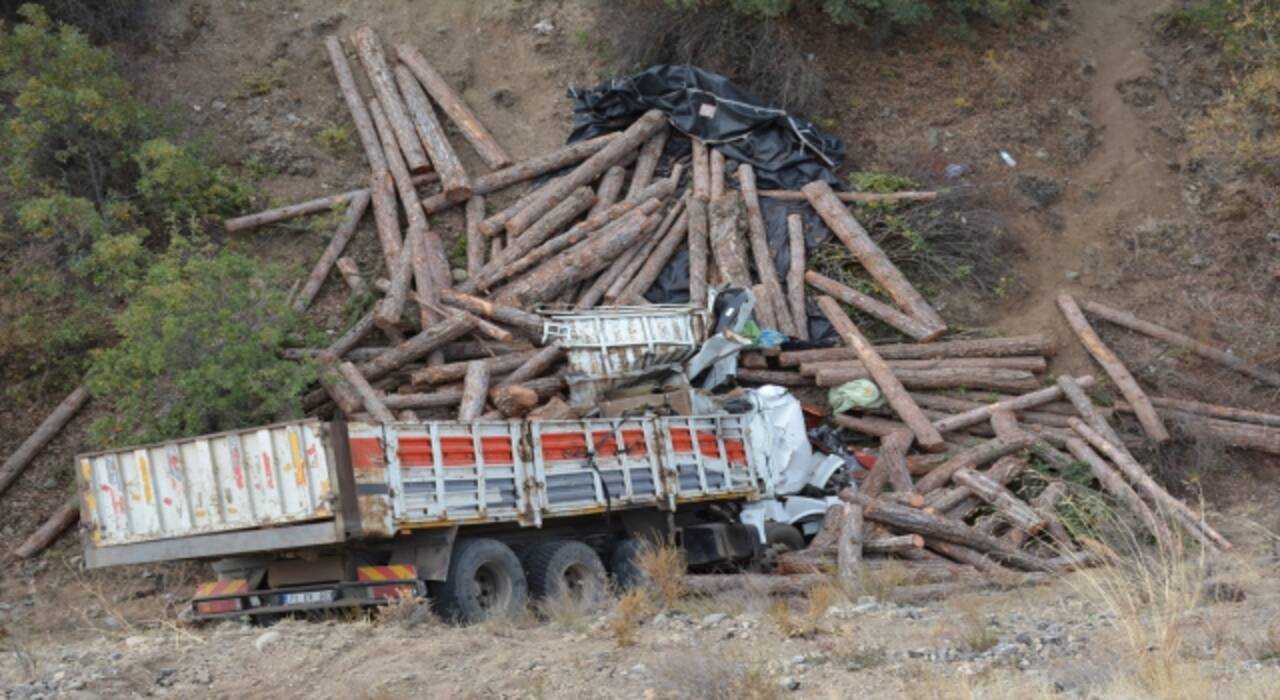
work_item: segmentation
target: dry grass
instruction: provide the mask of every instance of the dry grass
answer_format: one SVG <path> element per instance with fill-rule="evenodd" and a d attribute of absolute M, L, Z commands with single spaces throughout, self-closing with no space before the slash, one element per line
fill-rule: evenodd
<path fill-rule="evenodd" d="M 702 700 L 770 700 L 784 696 L 784 692 L 774 674 L 760 660 L 732 658 L 716 652 L 702 653 L 672 652 L 659 657 L 653 665 L 652 671 L 659 697 L 687 698 Z"/>
<path fill-rule="evenodd" d="M 646 547 L 638 557 L 637 564 L 662 607 L 669 608 L 677 604 L 686 591 L 685 577 L 687 568 L 683 552 L 675 546 L 663 544 Z"/>
<path fill-rule="evenodd" d="M 635 642 L 635 637 L 638 626 L 653 610 L 650 598 L 644 591 L 636 589 L 627 592 L 618 599 L 609 621 L 609 628 L 616 644 L 620 647 L 632 646 Z"/>
<path fill-rule="evenodd" d="M 957 602 L 954 607 L 957 612 L 957 620 L 953 631 L 955 643 L 969 651 L 980 653 L 990 650 L 999 642 L 999 634 L 991 625 L 986 616 L 974 601 L 965 599 Z"/>
<path fill-rule="evenodd" d="M 860 575 L 855 592 L 864 595 L 871 596 L 880 601 L 892 601 L 895 593 L 900 587 L 910 582 L 912 574 L 902 562 L 895 560 L 888 560 L 882 566 L 864 569 Z"/>
<path fill-rule="evenodd" d="M 411 596 L 403 596 L 390 602 L 378 609 L 376 619 L 379 624 L 394 626 L 404 629 L 412 629 L 420 626 L 437 624 L 441 621 L 433 612 L 429 601 Z"/>
<path fill-rule="evenodd" d="M 769 616 L 785 637 L 792 638 L 809 638 L 815 636 L 821 629 L 820 624 L 827 610 L 840 599 L 844 597 L 844 593 L 835 585 L 830 583 L 821 583 L 816 585 L 809 591 L 803 610 L 797 615 L 787 600 L 778 600 L 769 609 Z"/>

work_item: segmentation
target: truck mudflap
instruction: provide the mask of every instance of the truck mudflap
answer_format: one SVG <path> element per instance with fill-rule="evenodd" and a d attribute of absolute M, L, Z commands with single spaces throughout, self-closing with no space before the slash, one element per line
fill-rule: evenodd
<path fill-rule="evenodd" d="M 416 567 L 405 564 L 365 566 L 356 568 L 356 581 L 343 581 L 251 590 L 247 579 L 235 579 L 206 582 L 197 587 L 191 606 L 192 619 L 205 620 L 341 609 L 357 609 L 375 607 L 406 598 L 420 598 L 426 595 L 426 584 L 417 578 Z"/>

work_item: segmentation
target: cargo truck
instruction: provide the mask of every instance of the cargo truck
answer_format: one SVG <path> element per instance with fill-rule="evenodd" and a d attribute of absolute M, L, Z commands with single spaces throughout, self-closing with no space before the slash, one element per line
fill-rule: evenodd
<path fill-rule="evenodd" d="M 439 613 L 460 621 L 474 621 L 520 609 L 529 597 L 598 595 L 610 575 L 623 588 L 638 580 L 637 558 L 648 543 L 671 542 L 681 547 L 692 570 L 746 565 L 771 548 L 798 548 L 815 531 L 830 499 L 797 495 L 805 486 L 822 485 L 841 461 L 809 452 L 797 403 L 784 393 L 754 395 L 745 410 L 701 415 L 553 421 L 437 421 L 385 424 L 300 421 L 77 456 L 86 566 L 92 567 L 192 559 L 211 560 L 217 578 L 198 587 L 190 609 L 196 619 L 273 616 L 306 611 L 372 607 L 407 596 L 428 596 Z"/>

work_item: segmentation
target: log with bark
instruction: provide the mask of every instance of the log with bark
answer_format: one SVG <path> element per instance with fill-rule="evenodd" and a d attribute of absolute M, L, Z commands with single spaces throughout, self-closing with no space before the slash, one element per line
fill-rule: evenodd
<path fill-rule="evenodd" d="M 766 227 L 759 203 L 754 168 L 748 163 L 741 163 L 737 171 L 738 181 L 746 213 L 748 240 L 757 275 L 772 303 L 777 329 L 788 337 L 799 338 L 799 332 L 791 318 L 789 307 L 785 302 L 787 298 L 781 285 L 772 251 L 769 246 Z"/>
<path fill-rule="evenodd" d="M 711 200 L 708 211 L 709 220 L 711 224 L 708 235 L 708 246 L 717 267 L 727 284 L 744 289 L 753 286 L 747 263 L 746 243 L 742 236 L 739 224 L 740 212 L 740 199 L 730 194 L 723 194 Z"/>
<path fill-rule="evenodd" d="M 81 511 L 79 499 L 73 498 L 64 504 L 13 552 L 13 558 L 18 559 L 28 559 L 44 551 L 66 531 L 80 521 Z"/>
<path fill-rule="evenodd" d="M 379 395 L 360 372 L 355 365 L 349 362 L 341 362 L 337 367 L 344 381 L 357 393 L 365 410 L 373 416 L 379 423 L 391 423 L 395 421 L 394 416 L 386 406 Z"/>
<path fill-rule="evenodd" d="M 895 377 L 901 386 L 915 390 L 927 390 L 969 388 L 981 388 L 1005 391 L 1027 391 L 1039 386 L 1039 381 L 1031 372 L 987 367 L 948 367 L 929 369 L 895 368 L 886 363 L 883 368 Z M 858 379 L 875 378 L 878 385 L 881 379 L 874 377 L 870 367 L 860 369 L 832 369 L 819 371 L 814 379 L 818 387 L 835 387 Z"/>
<path fill-rule="evenodd" d="M 667 234 L 640 267 L 623 292 L 618 298 L 621 304 L 645 304 L 644 294 L 652 287 L 667 264 L 675 255 L 681 245 L 688 239 L 688 216 L 686 210 L 676 221 Z"/>
<path fill-rule="evenodd" d="M 478 195 L 473 195 L 466 204 L 464 214 L 466 237 L 466 269 L 468 280 L 477 277 L 484 266 L 486 255 L 490 246 L 488 240 L 478 228 L 486 215 L 485 197 Z M 499 245 L 503 242 L 498 240 Z"/>
<path fill-rule="evenodd" d="M 856 326 L 840 308 L 834 299 L 825 296 L 818 299 L 818 304 L 844 342 L 855 350 L 888 403 L 912 431 L 921 447 L 927 451 L 936 452 L 945 449 L 942 437 L 912 400 L 906 389 Z"/>
<path fill-rule="evenodd" d="M 1072 539 L 1069 533 L 1056 514 L 1056 506 L 1067 494 L 1066 484 L 1060 480 L 1052 480 L 1030 503 L 1030 507 L 1045 521 L 1045 530 L 1052 539 L 1053 545 L 1059 548 L 1066 548 L 1070 546 Z M 1022 529 L 1014 528 L 1006 535 L 1006 539 L 1015 547 L 1021 547 L 1032 533 Z"/>
<path fill-rule="evenodd" d="M 450 201 L 463 202 L 471 198 L 472 190 L 469 178 L 457 154 L 448 140 L 431 104 L 421 86 L 405 66 L 395 66 L 394 75 L 408 114 L 435 171 L 439 175 L 442 191 Z"/>
<path fill-rule="evenodd" d="M 492 301 L 451 289 L 441 289 L 440 294 L 441 300 L 444 304 L 467 311 L 473 314 L 499 322 L 511 327 L 536 342 L 541 342 L 544 323 L 542 317 L 511 306 Z"/>
<path fill-rule="evenodd" d="M 349 256 L 338 257 L 334 264 L 348 287 L 353 297 L 361 298 L 369 293 L 369 288 L 355 260 Z"/>
<path fill-rule="evenodd" d="M 621 196 L 623 188 L 626 183 L 627 169 L 619 165 L 615 165 L 610 168 L 601 179 L 596 189 L 596 201 L 588 212 L 587 219 L 603 215 L 609 207 L 616 203 Z"/>
<path fill-rule="evenodd" d="M 451 386 L 433 392 L 400 394 L 389 394 L 383 398 L 385 404 L 393 410 L 407 409 L 436 409 L 458 406 L 462 400 L 463 390 L 461 386 Z M 540 400 L 548 399 L 566 388 L 566 382 L 563 376 L 555 375 L 525 382 L 521 386 L 536 392 Z"/>
<path fill-rule="evenodd" d="M 1171 345 L 1184 349 L 1270 385 L 1280 387 L 1280 373 L 1258 367 L 1227 351 L 1158 325 L 1138 318 L 1131 313 L 1093 302 L 1086 301 L 1083 306 L 1086 311 L 1093 315 L 1128 329 L 1163 341 Z"/>
<path fill-rule="evenodd" d="M 1061 388 L 1056 385 L 999 401 L 955 415 L 934 421 L 934 425 L 941 432 L 951 432 L 989 421 L 993 411 L 1004 409 L 1016 412 L 1059 400 L 1063 395 Z M 1076 378 L 1077 383 L 1086 388 L 1092 386 L 1094 379 L 1089 375 L 1084 375 Z"/>
<path fill-rule="evenodd" d="M 1123 477 L 1081 438 L 1073 438 L 1066 441 L 1066 447 L 1079 461 L 1087 465 L 1104 490 L 1119 500 L 1138 518 L 1159 543 L 1172 543 L 1171 535 L 1164 521 L 1157 516 Z"/>
<path fill-rule="evenodd" d="M 0 495 L 6 491 L 35 457 L 70 421 L 89 400 L 90 396 L 88 389 L 84 385 L 80 385 L 64 398 L 55 408 L 6 460 L 0 468 Z"/>
<path fill-rule="evenodd" d="M 458 315 L 445 318 L 371 360 L 361 364 L 359 368 L 366 378 L 372 381 L 399 369 L 409 363 L 424 357 L 449 342 L 459 338 L 473 330 L 473 324 L 469 317 Z"/>
<path fill-rule="evenodd" d="M 1259 425 L 1226 420 L 1165 408 L 1157 408 L 1159 414 L 1167 421 L 1173 422 L 1186 434 L 1196 438 L 1219 442 L 1231 447 L 1256 450 L 1272 454 L 1280 455 L 1280 429 Z M 1116 402 L 1117 409 L 1129 413 L 1133 413 L 1133 407 L 1125 402 Z"/>
<path fill-rule="evenodd" d="M 966 487 L 958 486 L 949 490 L 937 490 L 926 501 L 926 505 L 931 506 L 948 517 L 964 521 L 978 508 L 983 504 L 982 500 Z M 983 473 L 998 484 L 1006 485 L 1020 476 L 1027 469 L 1027 461 L 1019 456 L 1008 455 L 998 459 Z"/>
<path fill-rule="evenodd" d="M 626 199 L 637 202 L 641 200 L 643 190 L 649 185 L 652 180 L 656 167 L 668 140 L 670 130 L 665 125 L 653 134 L 652 134 L 640 149 L 634 168 Z"/>
<path fill-rule="evenodd" d="M 1189 400 L 1174 399 L 1159 397 L 1149 397 L 1156 409 L 1164 409 L 1211 418 L 1280 428 L 1280 415 Z M 1117 410 L 1130 411 L 1130 406 L 1121 402 L 1116 405 Z"/>
<path fill-rule="evenodd" d="M 352 199 L 342 221 L 308 277 L 302 289 L 294 300 L 293 307 L 296 312 L 303 312 L 308 308 L 320 290 L 330 271 L 355 233 L 357 227 L 369 203 L 370 197 L 366 192 Z"/>
<path fill-rule="evenodd" d="M 999 483 L 984 474 L 966 468 L 957 470 L 952 476 L 952 480 L 959 485 L 967 488 L 974 494 L 986 502 L 1013 526 L 1029 534 L 1035 534 L 1046 525 L 1045 519 L 1023 501 Z"/>
<path fill-rule="evenodd" d="M 874 242 L 835 194 L 828 184 L 822 181 L 815 181 L 805 186 L 803 190 L 812 205 L 833 232 L 858 259 L 863 266 L 897 304 L 911 315 L 937 331 L 935 338 L 947 329 L 942 319 L 910 283 L 897 267 Z"/>
<path fill-rule="evenodd" d="M 916 481 L 915 487 L 918 492 L 925 494 L 943 486 L 961 469 L 972 469 L 1007 455 L 1029 448 L 1036 438 L 1025 433 L 1015 438 L 1009 439 L 995 439 L 964 449 L 933 469 Z"/>
<path fill-rule="evenodd" d="M 500 413 L 504 416 L 510 418 L 521 418 L 537 407 L 539 400 L 537 392 L 524 385 L 515 384 L 498 386 L 490 391 L 489 398 Z"/>
<path fill-rule="evenodd" d="M 1030 357 L 1015 356 L 986 358 L 978 357 L 944 358 L 909 360 L 885 360 L 891 368 L 920 370 L 931 369 L 962 369 L 975 368 L 1017 370 L 1027 372 L 1043 372 L 1047 367 L 1047 361 L 1041 357 Z M 815 375 L 823 371 L 839 370 L 850 371 L 861 371 L 866 369 L 859 360 L 843 360 L 828 362 L 812 362 L 802 363 L 799 368 L 800 374 Z M 968 406 L 964 410 L 974 407 L 978 402 L 968 401 Z"/>
<path fill-rule="evenodd" d="M 583 186 L 553 208 L 522 235 L 511 240 L 499 256 L 490 261 L 477 275 L 459 287 L 462 291 L 471 292 L 491 286 L 518 273 L 513 271 L 536 249 L 591 207 L 595 200 L 595 193 L 589 188 Z"/>
<path fill-rule="evenodd" d="M 564 358 L 565 354 L 563 348 L 556 344 L 549 344 L 531 355 L 498 384 L 498 386 L 510 386 L 527 382 L 543 375 Z"/>
<path fill-rule="evenodd" d="M 1099 337 L 1072 297 L 1063 293 L 1057 297 L 1057 303 L 1066 321 L 1088 351 L 1102 367 L 1128 401 L 1134 406 L 1139 421 L 1148 437 L 1156 443 L 1163 443 L 1169 440 L 1169 434 L 1144 392 L 1122 361 Z"/>
<path fill-rule="evenodd" d="M 846 582 L 855 582 L 859 577 L 863 551 L 864 524 L 861 506 L 857 504 L 845 503 L 841 520 L 841 531 L 837 543 L 837 570 L 839 578 Z"/>
<path fill-rule="evenodd" d="M 471 421 L 479 419 L 484 410 L 489 388 L 490 376 L 488 365 L 483 361 L 477 360 L 469 363 L 465 376 L 458 416 L 458 421 Z"/>
<path fill-rule="evenodd" d="M 907 335 L 920 341 L 927 341 L 935 339 L 945 330 L 928 324 L 891 306 L 820 274 L 815 271 L 810 270 L 802 274 L 804 281 L 822 293 L 830 295 L 868 315 L 878 319 Z"/>
<path fill-rule="evenodd" d="M 768 293 L 763 284 L 752 285 L 750 289 L 754 298 L 753 315 L 757 325 L 763 329 L 777 329 L 778 325 L 774 312 L 772 301 L 773 297 Z"/>
<path fill-rule="evenodd" d="M 707 203 L 704 197 L 696 194 L 687 202 L 688 224 L 689 284 L 690 304 L 703 309 L 707 303 L 707 274 L 709 246 L 709 237 Z"/>
<path fill-rule="evenodd" d="M 830 417 L 829 420 L 839 426 L 860 433 L 876 437 L 885 437 L 895 432 L 904 431 L 911 432 L 904 422 L 871 416 L 855 416 L 838 414 Z"/>
<path fill-rule="evenodd" d="M 938 193 L 934 191 L 904 191 L 891 193 L 838 192 L 834 193 L 838 200 L 844 203 L 857 203 L 861 204 L 889 202 L 931 201 L 937 198 Z M 759 196 L 786 201 L 804 201 L 808 199 L 806 192 L 799 190 L 759 190 Z"/>
<path fill-rule="evenodd" d="M 494 169 L 504 168 L 512 162 L 511 158 L 456 91 L 452 88 L 416 48 L 407 44 L 400 44 L 396 46 L 397 56 L 407 67 L 455 125 L 489 168 Z"/>
<path fill-rule="evenodd" d="M 351 39 L 356 48 L 377 99 L 385 110 L 395 136 L 395 141 L 410 171 L 414 174 L 433 170 L 409 117 L 387 61 L 380 41 L 373 29 L 363 25 L 352 34 Z M 391 156 L 384 146 L 384 155 Z"/>
<path fill-rule="evenodd" d="M 1055 352 L 1054 340 L 1043 334 L 1022 336 L 934 342 L 928 343 L 886 344 L 876 345 L 877 352 L 886 360 L 980 357 L 1030 356 L 1037 355 L 1052 356 Z M 796 366 L 808 362 L 856 360 L 857 356 L 850 348 L 837 347 L 783 352 L 778 356 L 781 366 Z"/>
<path fill-rule="evenodd" d="M 788 214 L 787 219 L 789 262 L 787 274 L 787 304 L 797 334 L 794 338 L 803 341 L 809 340 L 807 307 L 805 293 L 806 251 L 802 217 L 798 214 Z"/>
<path fill-rule="evenodd" d="M 1109 442 L 1127 451 L 1121 438 L 1110 424 L 1107 419 L 1097 408 L 1077 381 L 1069 375 L 1064 375 L 1057 378 L 1056 383 L 1071 404 L 1082 419 Z"/>
<path fill-rule="evenodd" d="M 411 378 L 412 384 L 439 385 L 462 381 L 471 360 L 467 360 L 427 367 L 412 372 Z M 520 351 L 477 360 L 487 363 L 491 376 L 501 376 L 509 373 L 519 367 L 537 352 L 533 350 Z"/>
<path fill-rule="evenodd" d="M 409 296 L 413 273 L 412 262 L 413 252 L 409 246 L 405 246 L 401 250 L 398 258 L 392 268 L 390 282 L 382 298 L 375 307 L 373 318 L 378 327 L 385 330 L 398 328 L 402 322 L 403 310 Z"/>
<path fill-rule="evenodd" d="M 814 382 L 809 378 L 795 372 L 740 368 L 736 375 L 737 381 L 754 384 L 770 384 L 793 387 L 812 386 Z"/>
<path fill-rule="evenodd" d="M 914 435 L 908 430 L 895 430 L 882 437 L 876 462 L 862 483 L 861 492 L 870 497 L 878 497 L 886 485 L 891 485 L 896 493 L 914 493 L 914 485 L 907 464 L 907 453 L 914 440 Z"/>

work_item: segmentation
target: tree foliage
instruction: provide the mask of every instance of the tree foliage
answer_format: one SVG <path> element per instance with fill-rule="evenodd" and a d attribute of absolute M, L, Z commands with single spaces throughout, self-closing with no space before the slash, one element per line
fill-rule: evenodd
<path fill-rule="evenodd" d="M 688 9 L 712 5 L 724 5 L 737 12 L 758 17 L 773 18 L 785 16 L 804 4 L 819 7 L 835 24 L 862 27 L 880 27 L 894 30 L 911 28 L 936 20 L 950 22 L 952 26 L 966 28 L 971 21 L 982 20 L 1002 24 L 1017 20 L 1031 9 L 1031 0 L 666 0 L 668 5 Z"/>

